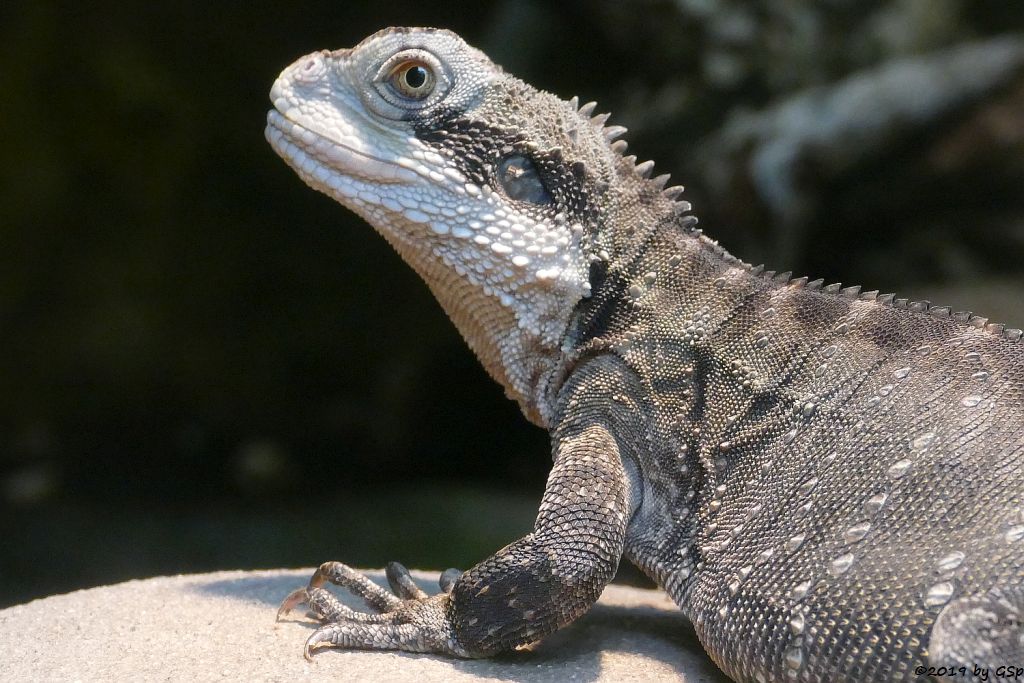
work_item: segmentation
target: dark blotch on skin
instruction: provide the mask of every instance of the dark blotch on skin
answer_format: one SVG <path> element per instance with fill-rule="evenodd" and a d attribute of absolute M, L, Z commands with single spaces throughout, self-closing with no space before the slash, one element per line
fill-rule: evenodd
<path fill-rule="evenodd" d="M 497 168 L 497 178 L 505 192 L 511 199 L 536 204 L 548 204 L 552 201 L 551 196 L 540 177 L 536 167 L 528 157 L 518 154 L 513 154 L 501 160 Z"/>

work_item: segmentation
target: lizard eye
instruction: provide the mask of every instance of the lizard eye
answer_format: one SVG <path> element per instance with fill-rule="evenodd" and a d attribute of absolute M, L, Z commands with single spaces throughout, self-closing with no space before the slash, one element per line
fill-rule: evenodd
<path fill-rule="evenodd" d="M 376 73 L 372 78 L 372 84 L 379 98 L 372 98 L 366 102 L 377 113 L 385 118 L 396 119 L 413 118 L 420 112 L 442 100 L 453 85 L 453 76 L 450 68 L 433 54 L 423 48 L 412 48 L 402 50 L 392 55 L 377 67 Z"/>
<path fill-rule="evenodd" d="M 412 100 L 421 100 L 430 95 L 434 88 L 436 80 L 433 70 L 428 64 L 418 60 L 408 60 L 400 63 L 393 68 L 388 77 L 387 82 L 397 94 Z"/>
<path fill-rule="evenodd" d="M 537 204 L 550 204 L 552 199 L 540 176 L 534 163 L 526 156 L 515 154 L 505 158 L 497 165 L 497 179 L 505 193 L 512 199 Z"/>

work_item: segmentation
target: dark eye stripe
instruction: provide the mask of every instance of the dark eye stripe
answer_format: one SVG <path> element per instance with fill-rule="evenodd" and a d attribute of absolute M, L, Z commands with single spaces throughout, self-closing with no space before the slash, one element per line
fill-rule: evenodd
<path fill-rule="evenodd" d="M 600 181 L 591 178 L 582 167 L 578 169 L 557 155 L 530 148 L 520 134 L 515 134 L 504 128 L 495 127 L 482 120 L 467 118 L 463 112 L 441 106 L 428 117 L 410 117 L 417 139 L 449 158 L 471 182 L 480 186 L 487 185 L 504 196 L 536 209 L 535 218 L 545 220 L 562 211 L 566 218 L 589 229 L 596 225 L 595 194 L 602 191 Z M 502 170 L 517 158 L 525 159 L 540 187 L 529 181 L 502 182 Z M 535 188 L 533 193 L 520 190 L 531 185 Z"/>

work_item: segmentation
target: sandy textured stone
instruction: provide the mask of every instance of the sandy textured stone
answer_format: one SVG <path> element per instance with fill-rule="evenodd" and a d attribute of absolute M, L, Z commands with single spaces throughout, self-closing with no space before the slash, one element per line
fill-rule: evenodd
<path fill-rule="evenodd" d="M 311 664 L 302 658 L 302 644 L 313 628 L 299 609 L 292 620 L 275 623 L 276 606 L 289 591 L 307 580 L 313 570 L 235 571 L 139 580 L 50 597 L 0 611 L 0 681 L 212 681 L 216 680 L 303 681 L 517 681 L 726 681 L 706 656 L 683 616 L 661 592 L 614 586 L 608 587 L 599 604 L 587 616 L 533 648 L 488 660 L 466 661 L 434 656 L 396 653 L 328 650 L 316 654 Z M 423 588 L 435 592 L 434 573 L 414 573 Z M 372 578 L 386 585 L 382 572 L 370 572 Z M 350 597 L 344 601 L 356 608 L 358 602 Z"/>

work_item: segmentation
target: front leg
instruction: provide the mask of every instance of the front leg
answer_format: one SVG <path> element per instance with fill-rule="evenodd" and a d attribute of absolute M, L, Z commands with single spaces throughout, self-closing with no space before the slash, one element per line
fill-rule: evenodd
<path fill-rule="evenodd" d="M 532 642 L 564 626 L 587 612 L 614 576 L 623 551 L 625 532 L 631 513 L 630 487 L 622 464 L 619 445 L 606 426 L 595 423 L 555 436 L 555 463 L 547 484 L 533 532 L 503 549 L 465 573 L 453 586 L 448 613 L 460 643 L 475 656 L 484 656 Z"/>
<path fill-rule="evenodd" d="M 305 601 L 324 623 L 309 639 L 306 651 L 328 647 L 388 649 L 449 654 L 464 657 L 483 657 L 533 642 L 578 618 L 589 609 L 615 574 L 623 549 L 626 528 L 636 503 L 623 460 L 632 457 L 625 452 L 621 414 L 617 420 L 608 396 L 590 395 L 572 383 L 563 394 L 563 417 L 553 433 L 554 460 L 533 532 L 504 548 L 449 583 L 450 591 L 429 597 L 391 579 L 396 595 L 390 595 L 340 563 L 326 563 L 318 571 L 309 587 L 292 593 L 282 606 L 282 613 Z M 321 586 L 325 579 L 347 588 L 362 597 L 377 614 L 358 613 L 345 607 Z"/>

